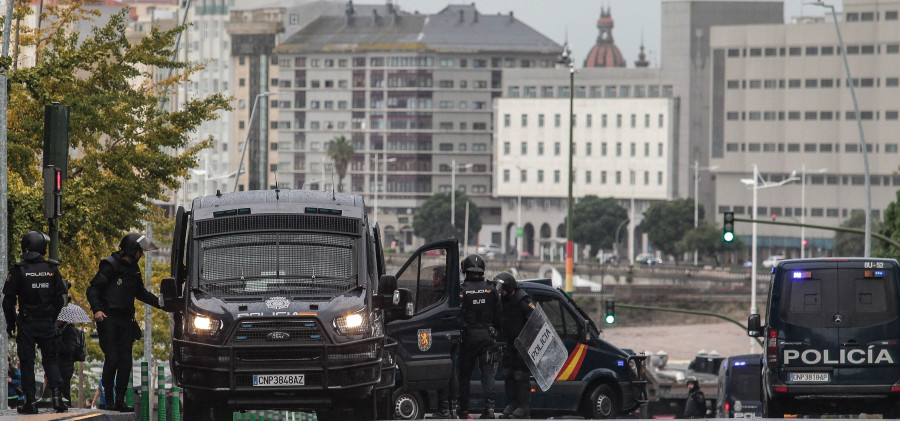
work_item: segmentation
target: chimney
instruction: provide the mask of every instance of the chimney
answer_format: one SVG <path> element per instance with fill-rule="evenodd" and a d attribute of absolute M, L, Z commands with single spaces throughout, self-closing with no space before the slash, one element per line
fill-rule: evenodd
<path fill-rule="evenodd" d="M 515 21 L 513 11 L 510 11 L 509 15 L 510 19 L 510 23 L 513 23 Z"/>
<path fill-rule="evenodd" d="M 474 13 L 474 22 L 477 23 L 478 21 L 479 16 L 479 12 L 476 10 Z"/>
<path fill-rule="evenodd" d="M 464 21 L 464 12 L 463 10 L 459 10 L 459 23 L 463 23 Z"/>
<path fill-rule="evenodd" d="M 378 24 L 380 21 L 380 17 L 378 14 L 377 9 L 373 9 L 373 23 Z"/>

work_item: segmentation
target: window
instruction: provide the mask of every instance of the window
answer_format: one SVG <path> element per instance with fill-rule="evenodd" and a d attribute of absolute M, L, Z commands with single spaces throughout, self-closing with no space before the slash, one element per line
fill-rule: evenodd
<path fill-rule="evenodd" d="M 561 171 L 559 170 L 554 170 L 554 183 L 560 183 L 560 179 Z"/>
<path fill-rule="evenodd" d="M 601 156 L 607 156 L 607 144 L 606 142 L 602 142 L 601 145 Z"/>
<path fill-rule="evenodd" d="M 559 114 L 555 114 L 554 117 L 554 127 L 558 127 L 557 128 L 561 126 L 561 115 Z"/>
<path fill-rule="evenodd" d="M 601 117 L 601 126 L 602 128 L 606 128 L 608 124 L 607 114 L 602 114 Z"/>
<path fill-rule="evenodd" d="M 552 98 L 553 96 L 553 87 L 551 86 L 542 86 L 541 89 L 541 97 L 544 98 Z"/>
<path fill-rule="evenodd" d="M 788 54 L 791 56 L 800 56 L 802 52 L 802 48 L 800 47 L 790 47 L 788 50 Z"/>
<path fill-rule="evenodd" d="M 617 128 L 621 128 L 622 126 L 622 116 L 621 114 L 617 114 L 616 119 L 616 126 Z"/>
<path fill-rule="evenodd" d="M 526 98 L 536 98 L 537 94 L 537 91 L 535 86 L 525 86 L 524 89 L 524 95 L 522 95 Z"/>
<path fill-rule="evenodd" d="M 834 47 L 830 46 L 822 46 L 820 50 L 820 54 L 824 56 L 827 55 L 833 55 L 834 53 Z"/>
<path fill-rule="evenodd" d="M 801 79 L 789 79 L 788 82 L 788 88 L 800 88 L 801 86 Z"/>
<path fill-rule="evenodd" d="M 537 171 L 537 182 L 539 183 L 543 183 L 544 181 L 544 170 L 540 169 L 538 170 Z"/>
<path fill-rule="evenodd" d="M 538 127 L 544 127 L 544 114 L 539 114 L 538 117 Z"/>
<path fill-rule="evenodd" d="M 630 142 L 630 156 L 632 157 L 636 156 L 636 145 L 633 141 L 631 144 Z"/>
<path fill-rule="evenodd" d="M 542 142 L 538 142 L 537 147 L 537 153 L 539 156 L 543 156 L 544 154 L 544 143 Z"/>
<path fill-rule="evenodd" d="M 898 20 L 898 11 L 894 10 L 892 11 L 886 11 L 884 15 L 884 20 L 888 21 L 893 20 Z"/>
<path fill-rule="evenodd" d="M 509 155 L 510 153 L 510 142 L 504 142 L 503 145 L 503 149 L 504 155 Z"/>
<path fill-rule="evenodd" d="M 483 152 L 487 151 L 487 144 L 483 143 L 474 143 L 472 147 L 472 151 L 475 152 Z"/>
<path fill-rule="evenodd" d="M 621 171 L 616 171 L 615 174 L 615 184 L 620 185 L 622 181 L 622 176 Z"/>
<path fill-rule="evenodd" d="M 503 181 L 507 183 L 510 181 L 510 170 L 508 169 L 504 169 L 503 172 Z"/>
<path fill-rule="evenodd" d="M 616 156 L 619 157 L 622 155 L 622 146 L 621 142 L 617 142 L 616 145 Z"/>
<path fill-rule="evenodd" d="M 636 126 L 636 116 L 635 114 L 631 114 L 630 119 L 630 126 L 631 128 L 635 128 Z"/>
<path fill-rule="evenodd" d="M 554 145 L 554 154 L 555 156 L 559 156 L 561 152 L 561 147 L 560 142 L 555 142 Z"/>
<path fill-rule="evenodd" d="M 444 258 L 436 262 L 432 259 L 418 259 L 396 278 L 398 287 L 405 288 L 411 292 L 410 302 L 415 303 L 414 313 L 418 314 L 436 305 L 446 299 L 447 292 L 446 288 L 447 282 L 447 265 L 452 263 L 445 261 L 449 255 L 448 250 L 442 250 Z"/>
<path fill-rule="evenodd" d="M 520 171 L 520 182 L 522 183 L 526 183 L 527 181 L 527 170 L 523 169 L 521 170 Z"/>
<path fill-rule="evenodd" d="M 592 126 L 592 114 L 587 114 L 585 124 L 587 128 L 591 128 Z"/>
<path fill-rule="evenodd" d="M 662 185 L 663 183 L 663 172 L 661 171 L 660 170 L 657 174 L 657 183 L 658 185 Z"/>
<path fill-rule="evenodd" d="M 511 115 L 509 114 L 504 114 L 503 119 L 504 123 L 504 127 L 510 127 L 511 123 Z"/>
<path fill-rule="evenodd" d="M 808 46 L 810 47 L 806 47 L 806 55 L 809 56 L 814 56 L 818 55 L 819 51 L 818 47 L 812 46 Z"/>
<path fill-rule="evenodd" d="M 592 143 L 588 142 L 586 144 L 586 148 L 585 152 L 586 156 L 591 156 L 592 154 Z"/>
<path fill-rule="evenodd" d="M 509 86 L 508 88 L 508 92 L 507 96 L 511 98 L 518 98 L 519 96 L 519 87 L 517 86 Z"/>
<path fill-rule="evenodd" d="M 528 114 L 521 114 L 521 127 L 523 128 L 527 127 Z"/>
<path fill-rule="evenodd" d="M 601 171 L 601 184 L 606 184 L 607 182 L 607 171 Z"/>
<path fill-rule="evenodd" d="M 586 184 L 590 184 L 591 182 L 591 171 L 589 170 L 585 172 L 585 182 Z"/>
<path fill-rule="evenodd" d="M 527 142 L 521 142 L 520 152 L 522 156 L 527 155 Z"/>
<path fill-rule="evenodd" d="M 806 79 L 805 82 L 805 87 L 808 88 L 817 88 L 818 86 L 818 79 Z"/>
<path fill-rule="evenodd" d="M 441 143 L 439 146 L 439 150 L 442 151 L 453 151 L 453 144 L 451 143 Z"/>
<path fill-rule="evenodd" d="M 664 114 L 659 114 L 658 117 L 658 126 L 659 128 L 663 128 L 664 124 Z"/>

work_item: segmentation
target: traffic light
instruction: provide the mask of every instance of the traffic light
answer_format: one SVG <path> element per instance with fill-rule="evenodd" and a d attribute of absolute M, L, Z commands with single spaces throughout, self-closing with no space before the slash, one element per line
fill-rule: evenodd
<path fill-rule="evenodd" d="M 731 242 L 735 239 L 734 228 L 734 212 L 724 212 L 723 231 L 723 240 L 726 242 Z"/>
<path fill-rule="evenodd" d="M 615 315 L 614 300 L 606 300 L 606 312 L 605 321 L 607 324 L 611 324 L 615 323 Z"/>
<path fill-rule="evenodd" d="M 44 217 L 48 219 L 58 218 L 61 214 L 61 195 L 62 173 L 60 169 L 53 166 L 48 166 L 43 169 L 44 199 Z"/>

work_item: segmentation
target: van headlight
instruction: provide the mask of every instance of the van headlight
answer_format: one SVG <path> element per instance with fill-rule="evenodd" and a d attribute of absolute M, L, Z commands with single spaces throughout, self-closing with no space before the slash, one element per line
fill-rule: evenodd
<path fill-rule="evenodd" d="M 210 317 L 198 314 L 193 316 L 189 328 L 190 332 L 195 335 L 200 335 L 211 336 L 217 333 L 221 326 L 221 321 Z"/>
<path fill-rule="evenodd" d="M 341 334 L 346 336 L 351 335 L 357 335 L 367 332 L 369 327 L 365 309 L 336 318 L 333 323 L 336 330 Z"/>

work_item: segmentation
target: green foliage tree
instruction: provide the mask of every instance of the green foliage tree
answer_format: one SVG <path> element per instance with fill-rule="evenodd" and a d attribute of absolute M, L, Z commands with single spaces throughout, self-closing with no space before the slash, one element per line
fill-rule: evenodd
<path fill-rule="evenodd" d="M 174 112 L 166 106 L 170 94 L 167 89 L 185 81 L 198 67 L 172 60 L 175 37 L 184 27 L 163 31 L 154 28 L 147 36 L 133 44 L 126 38 L 127 8 L 112 16 L 106 24 L 95 27 L 82 37 L 76 26 L 91 17 L 93 13 L 83 8 L 84 0 L 73 0 L 62 6 L 47 6 L 44 29 L 33 29 L 21 44 L 41 47 L 36 66 L 10 72 L 9 117 L 9 169 L 9 207 L 10 217 L 9 238 L 10 261 L 18 260 L 20 236 L 31 229 L 47 230 L 41 207 L 42 199 L 41 167 L 44 106 L 55 101 L 70 107 L 70 147 L 76 151 L 71 155 L 66 179 L 63 184 L 63 214 L 59 221 L 61 273 L 74 282 L 70 292 L 76 303 L 88 309 L 84 293 L 102 257 L 112 252 L 125 232 L 142 229 L 142 220 L 162 220 L 162 211 L 155 203 L 167 201 L 169 192 L 178 188 L 188 169 L 196 167 L 198 151 L 211 145 L 211 139 L 193 140 L 192 136 L 203 122 L 217 118 L 219 111 L 229 108 L 228 99 L 220 94 L 189 98 Z M 153 73 L 154 69 L 176 69 L 172 77 L 159 79 Z M 91 355 L 99 356 L 97 348 Z"/>
<path fill-rule="evenodd" d="M 436 193 L 424 202 L 414 217 L 413 224 L 414 234 L 428 241 L 432 241 L 454 237 L 461 238 L 465 228 L 465 206 L 470 200 L 464 192 L 457 191 L 455 199 L 456 212 L 455 217 L 455 229 L 450 225 L 450 214 L 451 192 Z M 474 238 L 481 228 L 482 224 L 479 208 L 472 202 L 469 206 L 469 238 Z"/>
<path fill-rule="evenodd" d="M 626 209 L 621 206 L 611 197 L 602 199 L 595 195 L 588 195 L 578 200 L 573 209 L 573 240 L 582 245 L 590 245 L 593 253 L 601 249 L 613 249 L 617 230 L 623 222 L 627 222 L 629 218 Z M 626 238 L 622 235 L 621 239 Z"/>
<path fill-rule="evenodd" d="M 327 155 L 333 160 L 336 172 L 338 176 L 338 191 L 343 192 L 343 179 L 346 174 L 348 165 L 355 154 L 355 150 L 352 144 L 345 136 L 341 135 L 332 139 L 327 150 Z"/>
<path fill-rule="evenodd" d="M 896 241 L 900 241 L 900 189 L 896 193 L 896 200 L 888 204 L 885 210 L 884 216 L 882 224 L 878 230 L 879 233 Z M 872 255 L 881 257 L 896 258 L 900 259 L 900 249 L 887 243 L 878 240 L 872 237 Z M 873 231 L 875 231 L 873 222 Z"/>
<path fill-rule="evenodd" d="M 859 233 L 841 232 L 835 232 L 833 249 L 835 256 L 864 256 L 864 235 Z M 865 229 L 865 212 L 853 212 L 848 219 L 842 222 L 840 226 L 844 228 L 850 228 Z M 880 222 L 873 219 L 872 224 L 872 232 L 878 232 L 883 228 Z M 873 236 L 873 251 L 877 253 L 879 244 L 882 242 Z"/>
<path fill-rule="evenodd" d="M 693 230 L 693 223 L 694 201 L 690 197 L 666 202 L 657 202 L 651 205 L 643 214 L 643 220 L 637 228 L 648 234 L 649 243 L 667 255 L 674 255 L 678 258 L 676 253 L 680 251 L 678 244 L 689 231 Z M 699 219 L 702 220 L 704 216 L 704 210 L 701 205 L 698 211 Z"/>
<path fill-rule="evenodd" d="M 707 257 L 714 259 L 717 265 L 723 264 L 720 257 L 723 253 L 740 251 L 743 247 L 743 242 L 738 238 L 731 242 L 725 242 L 722 238 L 722 227 L 713 222 L 707 221 L 700 221 L 696 229 L 691 229 L 685 233 L 684 237 L 676 243 L 676 249 L 679 253 L 697 250 L 700 257 L 705 259 Z"/>

